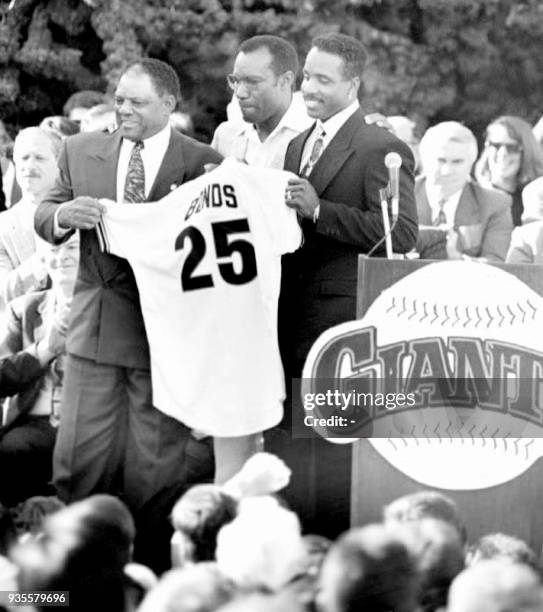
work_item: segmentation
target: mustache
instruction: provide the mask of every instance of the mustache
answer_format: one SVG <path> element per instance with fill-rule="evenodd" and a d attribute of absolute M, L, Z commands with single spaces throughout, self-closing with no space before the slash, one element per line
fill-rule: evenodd
<path fill-rule="evenodd" d="M 33 171 L 28 172 L 22 173 L 22 177 L 25 178 L 40 178 L 41 174 L 37 172 Z"/>

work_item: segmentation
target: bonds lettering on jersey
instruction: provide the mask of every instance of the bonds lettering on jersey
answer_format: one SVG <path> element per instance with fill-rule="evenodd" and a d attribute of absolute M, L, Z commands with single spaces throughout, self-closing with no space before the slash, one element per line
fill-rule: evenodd
<path fill-rule="evenodd" d="M 458 408 L 479 408 L 496 413 L 509 414 L 524 421 L 539 425 L 543 424 L 543 353 L 527 347 L 493 339 L 456 336 L 445 340 L 441 337 L 424 337 L 377 346 L 376 327 L 370 326 L 362 329 L 338 335 L 317 353 L 312 370 L 312 392 L 324 391 L 330 383 L 330 364 L 335 363 L 337 372 L 342 371 L 341 379 L 334 379 L 344 391 L 414 394 L 415 402 L 404 408 L 396 407 L 395 412 L 424 408 L 436 408 L 447 406 Z M 371 420 L 390 415 L 387 409 L 374 406 L 374 411 L 366 417 Z"/>
<path fill-rule="evenodd" d="M 212 183 L 205 186 L 198 196 L 191 201 L 187 210 L 185 217 L 185 222 L 194 214 L 198 213 L 205 209 L 213 207 L 214 208 L 225 206 L 231 208 L 238 208 L 238 202 L 234 186 L 230 184 Z"/>

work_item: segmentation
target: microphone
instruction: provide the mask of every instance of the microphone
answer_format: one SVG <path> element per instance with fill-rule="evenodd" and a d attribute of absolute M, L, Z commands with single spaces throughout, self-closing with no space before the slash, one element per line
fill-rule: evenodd
<path fill-rule="evenodd" d="M 389 152 L 384 159 L 384 163 L 388 170 L 389 180 L 389 193 L 391 197 L 391 203 L 392 221 L 393 225 L 397 221 L 399 209 L 399 170 L 402 164 L 402 160 L 399 154 L 395 152 Z"/>

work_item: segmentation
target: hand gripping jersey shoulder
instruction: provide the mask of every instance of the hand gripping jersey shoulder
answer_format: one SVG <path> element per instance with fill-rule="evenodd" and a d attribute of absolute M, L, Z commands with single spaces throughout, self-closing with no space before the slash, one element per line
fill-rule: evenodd
<path fill-rule="evenodd" d="M 158 202 L 138 205 L 110 203 L 98 232 L 108 251 L 126 258 L 134 269 L 150 346 L 154 403 L 159 409 L 192 427 L 216 436 L 237 436 L 256 432 L 273 426 L 281 419 L 284 384 L 277 340 L 277 305 L 280 283 L 280 256 L 300 246 L 301 232 L 294 212 L 284 204 L 284 192 L 290 174 L 283 171 L 255 168 L 227 159 L 215 170 L 181 186 Z"/>

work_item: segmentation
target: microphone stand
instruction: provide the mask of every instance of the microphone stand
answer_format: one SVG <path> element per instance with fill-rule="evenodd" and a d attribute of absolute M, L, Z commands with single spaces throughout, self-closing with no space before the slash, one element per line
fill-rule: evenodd
<path fill-rule="evenodd" d="M 387 259 L 392 259 L 393 257 L 391 234 L 392 229 L 391 229 L 389 216 L 388 211 L 388 189 L 380 189 L 379 194 L 381 202 L 381 206 L 383 221 L 384 233 Z"/>
<path fill-rule="evenodd" d="M 385 243 L 387 259 L 393 259 L 398 258 L 393 254 L 391 235 L 396 225 L 397 219 L 394 219 L 391 226 L 388 210 L 389 198 L 390 196 L 388 187 L 379 189 L 379 196 L 381 203 L 381 207 L 383 220 L 384 234 L 381 239 L 377 242 L 365 256 L 369 258 L 384 241 Z"/>

